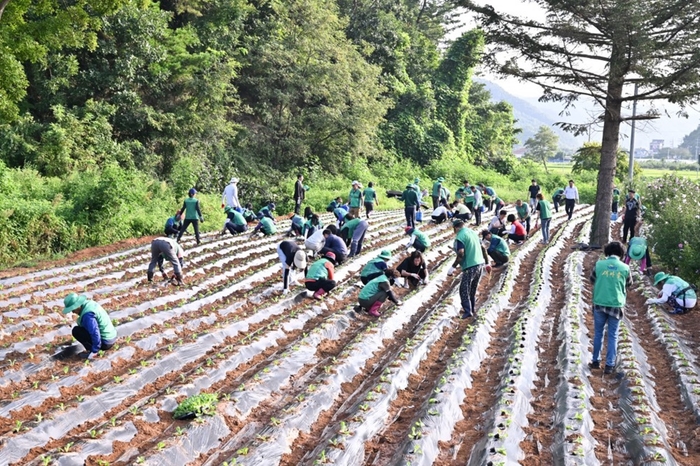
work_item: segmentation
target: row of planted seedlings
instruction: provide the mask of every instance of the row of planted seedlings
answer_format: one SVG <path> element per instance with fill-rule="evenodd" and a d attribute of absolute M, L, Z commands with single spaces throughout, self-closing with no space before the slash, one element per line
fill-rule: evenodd
<path fill-rule="evenodd" d="M 487 300 L 476 313 L 476 320 L 463 336 L 461 345 L 455 350 L 445 371 L 438 380 L 429 399 L 424 402 L 413 422 L 410 434 L 401 450 L 404 456 L 398 461 L 402 464 L 419 465 L 432 465 L 440 453 L 439 443 L 450 439 L 457 423 L 464 418 L 461 405 L 470 401 L 464 399 L 464 392 L 472 385 L 472 374 L 477 371 L 487 355 L 486 349 L 491 345 L 496 322 L 500 314 L 507 308 L 515 283 L 521 276 L 521 269 L 524 259 L 536 250 L 540 242 L 539 235 L 534 235 L 512 252 L 507 270 L 502 274 L 500 282 L 493 288 Z M 564 223 L 565 216 L 554 215 L 552 229 Z M 545 248 L 538 254 L 536 266 L 540 267 L 549 248 Z M 510 359 L 510 363 L 522 361 L 522 354 L 514 354 Z M 592 209 L 588 207 L 577 211 L 579 215 L 589 215 Z M 507 381 L 513 374 L 504 373 Z"/>
<path fill-rule="evenodd" d="M 373 331 L 377 324 L 372 317 L 357 317 L 351 310 L 356 301 L 356 293 L 352 288 L 341 293 L 342 299 L 333 306 L 337 310 L 315 324 L 310 331 L 299 333 L 293 339 L 289 336 L 304 325 L 309 316 L 303 316 L 294 323 L 279 330 L 277 335 L 266 335 L 239 354 L 228 360 L 207 377 L 182 387 L 171 396 L 177 399 L 207 390 L 222 393 L 226 403 L 221 407 L 219 416 L 229 418 L 228 424 L 247 428 L 232 431 L 223 436 L 225 445 L 219 449 L 224 451 L 238 450 L 237 445 L 244 444 L 252 435 L 250 428 L 281 424 L 278 418 L 286 400 L 293 398 L 301 401 L 317 390 L 315 378 L 320 374 L 330 375 L 336 371 L 335 367 L 344 356 L 340 351 L 351 341 L 358 341 L 365 333 Z M 219 428 L 222 419 L 213 419 L 211 423 L 205 420 L 204 425 L 192 426 L 185 430 L 184 436 L 171 444 L 163 451 L 147 458 L 147 463 L 156 464 L 163 462 L 185 464 L 195 459 L 200 454 L 212 453 L 209 463 L 217 462 L 218 452 L 212 451 L 219 446 L 219 442 L 211 442 L 191 450 L 192 437 L 202 437 L 202 431 Z M 255 370 L 241 374 L 239 369 L 250 355 L 256 356 L 281 339 L 288 342 L 271 356 L 261 361 Z M 432 265 L 440 265 L 445 257 L 440 253 L 428 255 Z M 321 347 L 335 347 L 338 354 L 332 356 L 320 351 Z M 172 411 L 173 401 L 165 399 L 163 404 L 170 402 L 167 411 Z M 440 235 L 439 242 L 450 235 Z"/>
<path fill-rule="evenodd" d="M 129 351 L 129 348 L 121 348 L 108 357 L 113 360 L 123 358 L 127 360 L 134 358 L 142 359 L 145 367 L 107 384 L 98 386 L 98 396 L 88 397 L 72 410 L 81 419 L 91 419 L 95 416 L 86 417 L 86 413 L 96 404 L 102 408 L 99 415 L 105 410 L 118 411 L 124 398 L 140 396 L 139 388 L 148 387 L 173 371 L 192 365 L 194 371 L 211 366 L 211 361 L 216 359 L 215 355 L 223 354 L 219 347 L 230 347 L 234 336 L 238 336 L 238 341 L 246 339 L 248 334 L 260 328 L 272 325 L 283 320 L 289 315 L 293 300 L 288 299 L 244 318 L 229 319 L 218 329 L 184 342 L 180 340 L 177 346 L 165 339 L 164 343 L 168 345 L 155 351 L 155 357 L 144 360 L 137 354 L 117 354 L 123 351 Z M 206 319 L 210 324 L 221 325 L 220 317 L 228 314 L 228 308 L 218 310 L 219 317 L 210 315 L 199 319 L 200 323 Z M 157 333 L 151 336 L 149 344 L 153 345 L 156 339 L 162 340 L 171 336 L 171 331 Z M 352 262 L 359 265 L 372 257 L 362 258 Z M 71 430 L 71 426 L 63 423 L 64 435 Z M 49 422 L 44 428 L 55 429 L 55 423 Z M 3 449 L 0 455 L 7 453 L 7 449 Z M 195 325 L 196 321 L 191 321 L 189 325 Z M 73 414 L 71 423 L 76 420 Z M 131 406 L 136 403 L 126 403 Z M 120 394 L 115 398 L 114 393 Z"/>
<path fill-rule="evenodd" d="M 521 461 L 525 456 L 520 444 L 525 438 L 524 427 L 528 424 L 527 416 L 532 410 L 531 400 L 539 359 L 538 342 L 541 324 L 546 315 L 551 302 L 551 277 L 553 264 L 559 254 L 564 250 L 567 241 L 578 227 L 591 217 L 581 215 L 565 224 L 555 235 L 553 239 L 543 250 L 535 268 L 529 295 L 514 326 L 508 360 L 503 372 L 504 380 L 499 388 L 500 396 L 493 412 L 493 418 L 489 421 L 488 435 L 476 447 L 470 458 L 470 464 L 481 464 L 489 461 L 496 465 Z"/>
<path fill-rule="evenodd" d="M 251 347 L 257 346 L 259 341 L 268 337 L 262 333 L 258 330 L 250 330 L 243 338 L 239 339 L 240 347 L 234 349 L 235 345 L 227 344 L 226 349 L 216 348 L 210 351 L 207 358 L 198 366 L 194 366 L 185 373 L 181 374 L 179 379 L 168 385 L 165 389 L 165 393 L 173 392 L 173 387 L 182 381 L 189 381 L 190 376 L 206 381 L 211 380 L 214 374 L 222 374 L 219 364 L 226 364 L 231 361 L 226 359 L 226 353 L 232 353 L 231 358 L 244 362 L 249 359 Z M 129 411 L 124 411 L 120 414 L 111 418 L 112 429 L 105 429 L 110 423 L 95 426 L 90 432 L 99 432 L 100 438 L 110 438 L 115 435 L 112 431 L 121 432 L 125 427 L 130 431 L 134 431 L 129 422 L 124 423 L 120 420 L 125 416 L 139 414 L 139 405 L 143 405 L 147 401 L 154 402 L 157 396 L 162 395 L 164 390 L 161 388 L 160 392 L 149 397 L 144 397 L 139 404 L 133 404 L 129 407 Z M 273 323 L 266 325 L 265 330 L 273 333 L 280 330 L 280 326 L 288 326 L 285 322 L 286 318 L 296 322 L 304 318 L 304 314 L 298 315 L 302 310 L 289 309 L 286 317 L 277 320 Z M 79 459 L 88 456 L 94 449 L 88 448 L 81 453 L 72 453 Z M 162 446 L 156 450 L 162 449 L 166 442 L 158 442 L 154 447 Z M 156 422 L 158 418 L 151 413 L 147 415 Z M 353 269 L 361 267 L 362 263 L 352 264 Z M 232 338 L 228 337 L 223 343 L 230 343 Z M 293 325 L 289 328 L 299 330 L 298 326 Z M 320 308 L 315 306 L 314 311 L 318 313 Z M 152 428 L 151 427 L 147 437 L 151 437 Z M 95 443 L 96 440 L 89 440 L 88 443 Z M 179 435 L 183 433 L 178 427 Z M 151 408 L 145 411 L 153 411 Z M 170 401 L 174 403 L 171 397 Z"/>
<path fill-rule="evenodd" d="M 562 317 L 558 332 L 558 338 L 561 342 L 558 358 L 561 374 L 556 393 L 556 403 L 557 409 L 554 420 L 555 438 L 552 454 L 556 464 L 573 465 L 596 465 L 600 464 L 595 455 L 595 440 L 592 435 L 593 421 L 590 413 L 592 409 L 590 398 L 595 394 L 588 377 L 590 373 L 586 365 L 590 340 L 585 322 L 585 314 L 589 309 L 584 293 L 583 261 L 585 256 L 584 252 L 578 251 L 571 254 L 566 260 L 565 270 L 566 296 L 566 304 L 562 310 Z M 591 223 L 587 222 L 582 229 L 577 241 L 584 242 L 589 235 Z"/>
<path fill-rule="evenodd" d="M 190 301 L 196 301 L 206 296 L 206 290 L 220 286 L 231 287 L 231 280 L 239 281 L 243 278 L 252 276 L 260 282 L 273 274 L 277 255 L 274 248 L 280 238 L 272 238 L 265 246 L 244 251 L 233 260 L 225 258 L 193 272 L 203 277 L 197 281 L 189 281 L 189 286 L 180 288 L 174 293 L 168 293 L 169 290 L 161 287 L 146 287 L 151 292 L 140 299 L 136 295 L 118 300 L 119 304 L 126 307 L 120 311 L 113 312 L 111 316 L 118 321 L 127 318 L 131 320 L 133 316 L 146 311 L 157 312 L 167 308 L 176 302 L 182 305 Z M 58 313 L 52 312 L 48 315 L 17 323 L 18 328 L 14 328 L 11 337 L 15 343 L 0 350 L 0 356 L 9 360 L 8 364 L 14 366 L 23 359 L 23 355 L 34 355 L 37 346 L 69 336 L 70 327 L 64 327 L 39 334 L 42 325 L 52 328 L 58 324 L 71 322 L 70 317 L 65 317 Z M 397 221 L 388 216 L 386 221 L 376 226 L 388 226 L 393 229 L 392 224 Z M 210 271 L 211 278 L 206 278 L 202 270 L 218 266 L 218 270 Z M 221 264 L 226 262 L 239 265 L 228 268 L 222 272 Z M 384 232 L 380 231 L 368 233 L 368 241 Z M 62 301 L 50 302 L 58 312 L 62 306 Z M 97 300 L 109 310 L 110 300 Z M 0 387 L 5 379 L 0 378 Z M 241 264 L 248 257 L 248 262 Z M 40 312 L 44 312 L 43 306 Z"/>
<path fill-rule="evenodd" d="M 174 338 L 183 333 L 191 333 L 190 329 L 194 326 L 201 324 L 200 320 L 189 319 L 186 328 L 183 324 L 187 315 L 206 311 L 210 325 L 215 324 L 216 304 L 221 304 L 226 311 L 220 311 L 221 317 L 238 318 L 242 312 L 234 313 L 237 309 L 244 312 L 255 302 L 259 302 L 262 296 L 270 295 L 269 290 L 263 291 L 267 287 L 269 280 L 276 272 L 277 268 L 273 266 L 233 285 L 229 283 L 222 283 L 210 293 L 198 295 L 194 301 L 182 300 L 179 307 L 171 309 L 167 304 L 145 303 L 138 306 L 113 313 L 112 316 L 125 322 L 118 327 L 119 334 L 126 337 L 120 341 L 128 345 L 133 339 L 136 346 L 129 348 L 119 348 L 119 352 L 112 351 L 108 360 L 99 359 L 91 370 L 110 370 L 111 363 L 121 358 L 134 358 L 134 351 L 142 350 L 147 351 L 157 347 L 158 341 L 165 336 Z M 22 388 L 35 387 L 43 382 L 41 378 L 31 378 L 32 375 L 43 371 L 44 377 L 52 376 L 52 382 L 56 374 L 50 372 L 55 365 L 52 360 L 39 358 L 28 349 L 28 362 L 21 364 L 15 361 L 10 362 L 14 370 L 6 371 L 1 378 L 3 386 L 9 382 L 22 382 Z M 18 405 L 22 401 L 21 397 L 13 395 L 20 393 L 18 387 L 10 386 L 9 390 Z M 235 298 L 239 298 L 246 294 L 253 294 L 248 301 L 235 301 L 232 306 L 227 305 Z M 177 319 L 181 320 L 179 325 L 169 325 Z M 134 321 L 129 319 L 138 313 L 140 317 Z M 153 311 L 151 315 L 144 314 L 149 310 Z M 66 327 L 63 331 L 69 331 L 71 327 Z M 58 384 L 67 383 L 59 379 Z M 121 354 L 128 351 L 132 353 Z"/>
<path fill-rule="evenodd" d="M 435 303 L 443 298 L 453 286 L 453 279 L 447 275 L 446 259 L 433 273 L 430 286 L 420 288 L 406 299 L 402 305 L 385 311 L 380 319 L 357 334 L 349 343 L 343 344 L 337 356 L 332 360 L 328 370 L 321 371 L 303 380 L 304 390 L 293 399 L 279 406 L 276 417 L 263 425 L 257 426 L 251 431 L 231 438 L 219 449 L 225 454 L 229 452 L 227 462 L 231 464 L 262 465 L 278 464 L 285 455 L 299 448 L 294 444 L 313 431 L 326 427 L 320 417 L 322 413 L 355 401 L 367 402 L 364 389 L 378 382 L 383 371 L 404 349 L 404 342 L 394 340 L 395 334 L 405 328 L 411 322 L 424 316 L 429 319 L 435 308 Z M 433 250 L 428 259 L 435 260 L 449 252 L 450 243 Z M 337 330 L 329 327 L 321 330 L 320 339 L 330 339 Z M 237 403 L 230 402 L 223 409 L 230 415 L 237 416 Z M 300 350 L 315 352 L 315 339 L 308 339 Z M 204 464 L 220 464 L 222 456 L 216 455 L 209 458 Z M 408 328 L 409 338 L 414 338 L 420 326 Z M 353 387 L 359 379 L 359 387 Z"/>
<path fill-rule="evenodd" d="M 664 309 L 665 304 L 660 305 L 648 305 L 645 310 L 646 316 L 651 325 L 655 336 L 661 343 L 672 361 L 672 369 L 676 374 L 683 401 L 688 409 L 693 412 L 697 422 L 700 422 L 700 367 L 691 345 L 681 337 L 676 326 L 676 322 L 669 318 Z M 633 262 L 631 266 L 638 291 L 647 298 L 656 298 L 658 292 L 639 271 L 638 266 Z"/>

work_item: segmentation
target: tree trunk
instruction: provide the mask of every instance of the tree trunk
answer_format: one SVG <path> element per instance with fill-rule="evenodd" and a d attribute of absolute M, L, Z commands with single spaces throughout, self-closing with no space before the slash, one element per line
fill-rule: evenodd
<path fill-rule="evenodd" d="M 612 198 L 612 192 L 616 167 L 617 150 L 619 142 L 620 116 L 622 104 L 621 99 L 624 81 L 624 77 L 612 77 L 612 69 L 608 85 L 608 95 L 606 99 L 606 109 L 604 117 L 603 135 L 600 164 L 597 182 L 597 189 L 594 214 L 590 238 L 590 244 L 604 245 L 609 241 Z"/>

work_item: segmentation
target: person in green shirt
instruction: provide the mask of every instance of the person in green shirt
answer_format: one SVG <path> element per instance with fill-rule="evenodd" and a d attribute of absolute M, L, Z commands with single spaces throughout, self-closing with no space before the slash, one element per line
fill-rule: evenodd
<path fill-rule="evenodd" d="M 529 205 L 524 204 L 522 200 L 518 199 L 516 202 L 516 211 L 518 219 L 521 223 L 525 223 L 526 231 L 526 235 L 529 235 L 530 227 L 530 223 L 531 217 Z"/>
<path fill-rule="evenodd" d="M 86 295 L 79 295 L 75 293 L 70 293 L 64 299 L 64 305 L 63 314 L 73 313 L 78 316 L 76 325 L 72 330 L 72 335 L 76 340 L 82 344 L 86 351 L 83 355 L 84 359 L 89 359 L 101 351 L 109 350 L 116 343 L 117 337 L 117 332 L 109 316 L 102 306 L 96 302 L 88 299 Z"/>
<path fill-rule="evenodd" d="M 470 229 L 465 227 L 464 221 L 458 219 L 453 221 L 454 232 L 456 237 L 453 248 L 456 254 L 456 258 L 452 265 L 447 271 L 448 275 L 453 275 L 457 267 L 460 267 L 462 271 L 460 286 L 460 296 L 462 311 L 462 319 L 473 317 L 475 310 L 476 294 L 479 281 L 484 269 L 487 273 L 491 273 L 487 252 L 480 242 L 477 233 Z"/>
<path fill-rule="evenodd" d="M 549 233 L 549 228 L 552 216 L 550 208 L 548 201 L 545 201 L 542 193 L 541 192 L 537 194 L 537 198 L 538 202 L 535 210 L 540 212 L 538 221 L 536 220 L 535 228 L 537 228 L 537 223 L 541 221 L 541 230 L 543 238 L 542 243 L 544 244 L 548 244 L 550 236 Z"/>
<path fill-rule="evenodd" d="M 258 225 L 255 228 L 251 234 L 251 237 L 258 233 L 258 232 L 262 232 L 264 236 L 270 236 L 277 233 L 276 225 L 275 225 L 274 221 L 267 217 L 262 217 L 259 221 Z"/>
<path fill-rule="evenodd" d="M 416 210 L 420 204 L 419 197 L 417 192 L 412 184 L 408 184 L 399 199 L 400 201 L 404 201 L 405 207 L 405 215 L 407 226 L 411 227 L 415 227 L 416 217 Z"/>
<path fill-rule="evenodd" d="M 555 212 L 558 212 L 558 208 L 562 200 L 562 198 L 564 194 L 564 189 L 562 188 L 558 188 L 554 193 L 552 197 L 553 203 L 555 210 Z"/>
<path fill-rule="evenodd" d="M 382 274 L 368 282 L 362 289 L 358 296 L 359 305 L 354 308 L 355 312 L 360 312 L 364 309 L 371 315 L 376 317 L 380 316 L 379 310 L 387 298 L 398 306 L 403 303 L 396 298 L 391 289 L 391 285 L 393 285 L 395 280 L 400 274 L 394 269 L 387 269 Z"/>
<path fill-rule="evenodd" d="M 178 234 L 181 227 L 181 214 L 179 209 L 174 216 L 167 219 L 165 226 L 164 231 L 165 236 L 172 237 L 177 237 Z"/>
<path fill-rule="evenodd" d="M 620 242 L 614 241 L 604 247 L 605 258 L 598 261 L 595 265 L 589 280 L 594 284 L 593 293 L 593 306 L 594 332 L 592 362 L 588 364 L 591 369 L 599 369 L 600 365 L 603 334 L 606 324 L 608 335 L 605 374 L 611 374 L 614 370 L 617 349 L 618 329 L 626 301 L 627 288 L 633 284 L 629 266 L 623 263 L 621 259 L 624 255 L 624 247 Z"/>
<path fill-rule="evenodd" d="M 302 235 L 304 238 L 308 238 L 314 234 L 318 230 L 323 230 L 323 224 L 320 218 L 317 214 L 312 214 L 310 218 L 304 222 L 302 230 Z"/>
<path fill-rule="evenodd" d="M 225 234 L 226 230 L 234 236 L 240 233 L 247 231 L 247 222 L 243 215 L 239 212 L 230 206 L 226 206 L 225 211 L 227 218 L 224 224 L 224 228 L 221 234 Z"/>
<path fill-rule="evenodd" d="M 643 275 L 647 273 L 648 268 L 652 266 L 651 258 L 646 238 L 638 236 L 630 239 L 624 261 L 627 265 L 632 260 L 640 261 L 640 271 Z"/>
<path fill-rule="evenodd" d="M 199 222 L 204 222 L 200 207 L 199 201 L 194 197 L 197 192 L 195 188 L 191 188 L 188 193 L 188 198 L 184 200 L 183 206 L 180 212 L 184 212 L 184 220 L 177 237 L 177 242 L 179 242 L 182 236 L 191 223 L 193 226 L 197 245 L 200 245 Z"/>
<path fill-rule="evenodd" d="M 431 244 L 427 234 L 418 230 L 417 228 L 413 227 L 406 227 L 405 230 L 406 234 L 410 236 L 410 239 L 406 246 L 406 250 L 410 249 L 410 247 L 414 247 L 417 250 L 423 253 L 429 248 Z"/>
<path fill-rule="evenodd" d="M 348 200 L 350 209 L 349 212 L 356 218 L 360 216 L 360 210 L 363 200 L 363 196 L 361 188 L 362 187 L 359 181 L 353 181 L 351 191 L 350 191 Z"/>
<path fill-rule="evenodd" d="M 360 275 L 361 283 L 365 285 L 375 278 L 383 274 L 388 267 L 388 263 L 392 257 L 390 250 L 382 250 L 378 256 L 370 261 L 362 268 Z"/>
<path fill-rule="evenodd" d="M 617 214 L 618 212 L 618 207 L 621 194 L 619 189 L 615 186 L 613 186 L 612 207 L 612 213 Z"/>
<path fill-rule="evenodd" d="M 433 183 L 432 192 L 433 209 L 435 209 L 439 206 L 440 197 L 443 192 L 443 187 L 442 183 L 445 181 L 443 177 L 440 177 Z"/>
<path fill-rule="evenodd" d="M 378 198 L 376 192 L 373 187 L 373 182 L 369 182 L 367 188 L 363 191 L 364 203 L 366 214 L 366 218 L 369 219 L 372 211 L 374 210 L 374 205 L 379 206 Z"/>
<path fill-rule="evenodd" d="M 664 272 L 658 272 L 654 277 L 654 287 L 662 283 L 662 288 L 657 298 L 648 299 L 645 304 L 662 304 L 669 303 L 673 308 L 670 314 L 684 314 L 697 305 L 697 288 L 681 278 L 676 276 L 673 276 Z"/>
<path fill-rule="evenodd" d="M 507 243 L 499 236 L 492 234 L 492 232 L 488 230 L 483 230 L 481 234 L 484 241 L 488 242 L 487 253 L 495 262 L 495 267 L 500 267 L 508 262 L 510 257 L 510 250 Z"/>

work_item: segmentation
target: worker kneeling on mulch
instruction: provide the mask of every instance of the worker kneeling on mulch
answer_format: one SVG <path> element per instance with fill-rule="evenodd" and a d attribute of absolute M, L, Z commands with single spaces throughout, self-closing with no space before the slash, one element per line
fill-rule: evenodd
<path fill-rule="evenodd" d="M 383 274 L 372 280 L 366 285 L 361 290 L 358 297 L 359 305 L 355 307 L 354 311 L 359 312 L 364 308 L 371 315 L 376 317 L 380 316 L 379 310 L 384 302 L 387 298 L 398 305 L 402 304 L 394 295 L 391 288 L 399 274 L 395 269 L 387 269 Z"/>
<path fill-rule="evenodd" d="M 83 345 L 86 351 L 83 356 L 87 359 L 101 350 L 108 350 L 115 344 L 117 337 L 117 332 L 108 314 L 97 302 L 90 300 L 84 295 L 79 295 L 75 293 L 71 293 L 64 298 L 64 305 L 63 314 L 73 313 L 78 315 L 77 324 L 72 330 L 72 334 L 75 339 Z"/>

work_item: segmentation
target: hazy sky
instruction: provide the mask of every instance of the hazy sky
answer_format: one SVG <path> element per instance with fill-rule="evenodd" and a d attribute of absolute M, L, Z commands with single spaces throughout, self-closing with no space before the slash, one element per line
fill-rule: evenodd
<path fill-rule="evenodd" d="M 636 140 L 635 147 L 643 147 L 648 149 L 650 141 L 654 139 L 665 139 L 665 147 L 678 146 L 682 141 L 684 136 L 694 130 L 700 123 L 700 105 L 695 108 L 687 108 L 689 118 L 677 118 L 678 107 L 659 100 L 654 105 L 662 114 L 661 118 L 648 122 L 637 122 Z M 536 99 L 542 95 L 541 88 L 535 84 L 525 83 L 512 78 L 507 79 L 494 75 L 483 70 L 479 70 L 477 74 L 483 78 L 497 83 L 511 94 L 529 101 L 549 115 L 554 114 L 553 118 L 578 123 L 587 121 L 588 114 L 596 111 L 593 102 L 581 102 L 577 104 L 577 110 L 573 111 L 571 117 L 557 117 L 556 114 L 564 108 L 560 105 L 536 103 Z M 543 10 L 535 3 L 519 0 L 482 0 L 481 4 L 490 4 L 498 11 L 503 11 L 511 14 L 534 19 L 544 19 Z M 629 149 L 629 125 L 623 125 L 620 144 L 624 149 Z M 476 23 L 471 14 L 465 13 L 462 18 L 464 23 L 462 30 L 475 27 Z M 649 108 L 649 104 L 639 104 L 638 114 Z M 592 140 L 600 140 L 601 135 L 599 134 L 592 136 Z M 457 36 L 461 31 L 457 31 L 452 35 Z M 631 108 L 627 111 L 631 114 Z"/>

